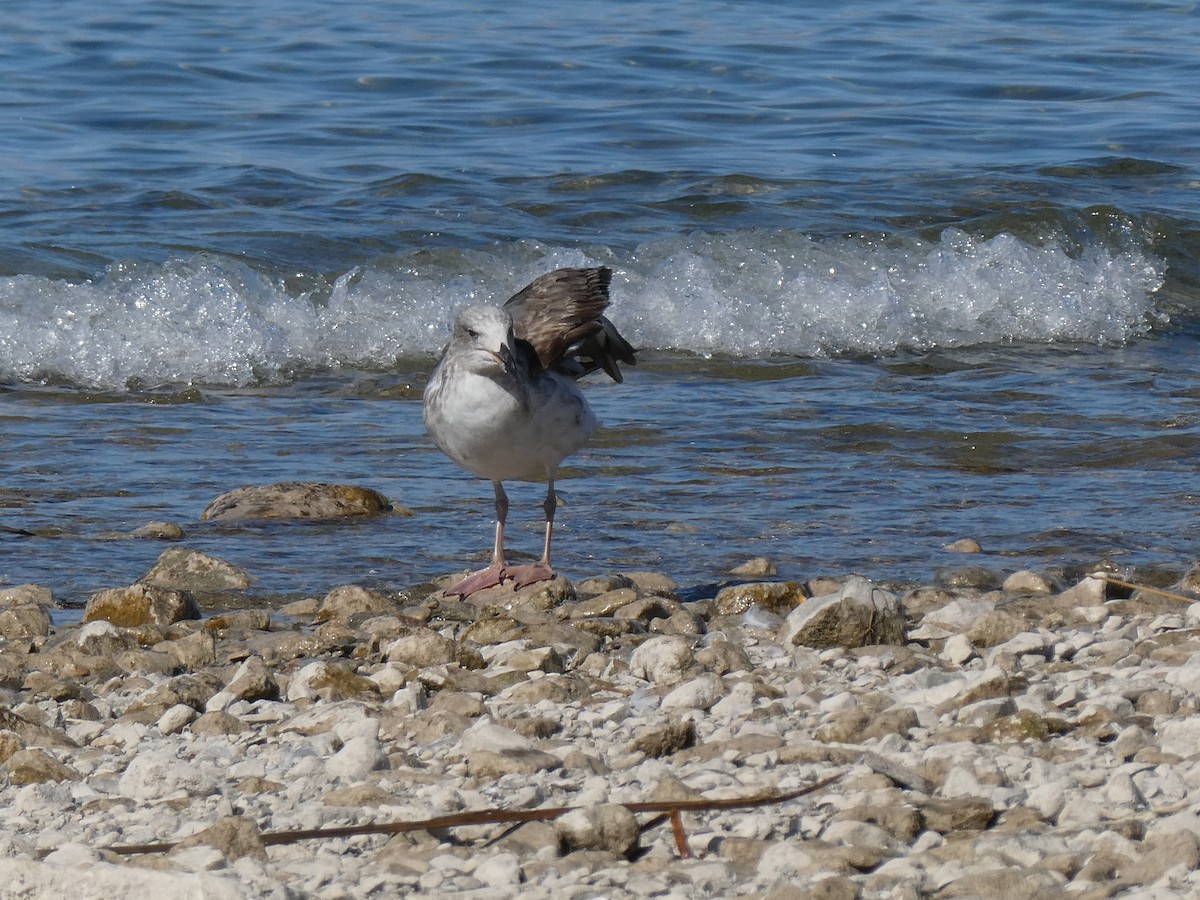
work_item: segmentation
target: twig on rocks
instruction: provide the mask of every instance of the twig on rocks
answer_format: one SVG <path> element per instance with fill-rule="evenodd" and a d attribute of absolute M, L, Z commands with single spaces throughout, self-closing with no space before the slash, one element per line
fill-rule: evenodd
<path fill-rule="evenodd" d="M 1109 583 L 1123 588 L 1155 594 L 1189 604 L 1198 603 L 1197 598 L 1188 596 L 1180 593 L 1122 580 L 1103 572 L 1096 572 L 1093 577 L 1099 577 Z"/>
<path fill-rule="evenodd" d="M 556 807 L 530 810 L 488 809 L 457 813 L 423 820 L 379 823 L 262 833 L 261 838 L 262 845 L 277 845 L 294 843 L 304 840 L 382 834 L 396 834 L 462 826 L 495 824 L 518 825 L 534 821 L 551 821 L 579 807 Z M 706 812 L 758 807 L 781 804 L 818 791 L 839 780 L 846 773 L 842 772 L 794 791 L 744 798 L 630 802 L 623 805 L 633 813 L 653 813 L 660 814 L 641 828 L 646 829 L 669 819 L 672 823 L 676 844 L 682 857 L 691 855 L 680 817 L 681 812 Z M 103 849 L 122 855 L 170 852 L 179 842 L 162 842 L 136 845 L 115 845 Z"/>

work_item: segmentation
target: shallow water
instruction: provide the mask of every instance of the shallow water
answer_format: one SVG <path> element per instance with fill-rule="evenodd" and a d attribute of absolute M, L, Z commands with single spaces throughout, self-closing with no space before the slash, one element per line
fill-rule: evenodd
<path fill-rule="evenodd" d="M 0 531 L 0 584 L 39 580 L 68 602 L 141 575 L 162 546 L 110 537 L 156 518 L 182 522 L 192 545 L 247 567 L 265 591 L 312 592 L 351 579 L 400 587 L 481 560 L 492 536 L 490 488 L 452 467 L 421 433 L 419 393 L 456 306 L 503 298 L 543 271 L 559 266 L 604 263 L 615 268 L 612 317 L 644 354 L 623 386 L 595 380 L 586 389 L 606 427 L 564 474 L 556 562 L 570 576 L 630 567 L 663 569 L 689 585 L 712 581 L 748 555 L 767 554 L 791 577 L 855 570 L 883 578 L 928 578 L 937 567 L 968 561 L 940 550 L 949 539 L 975 536 L 996 569 L 1117 562 L 1185 568 L 1194 555 L 1200 192 L 1195 8 L 1190 4 L 865 3 L 838 10 L 761 3 L 531 4 L 212 4 L 67 1 L 52 20 L 26 1 L 5 5 L 0 65 L 9 124 L 0 140 L 0 524 L 34 536 Z M 380 489 L 413 514 L 354 524 L 227 528 L 195 521 L 212 497 L 238 485 L 297 479 L 353 481 Z M 541 488 L 514 486 L 511 538 L 519 551 L 538 547 Z"/>

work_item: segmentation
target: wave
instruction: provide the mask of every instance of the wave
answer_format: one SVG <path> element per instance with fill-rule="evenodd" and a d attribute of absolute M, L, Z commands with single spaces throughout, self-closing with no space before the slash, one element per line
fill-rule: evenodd
<path fill-rule="evenodd" d="M 517 242 L 481 250 L 426 251 L 380 259 L 342 274 L 326 287 L 298 292 L 281 273 L 264 272 L 234 258 L 203 253 L 159 263 L 115 262 L 96 279 L 79 283 L 27 275 L 0 279 L 0 381 L 54 383 L 117 391 L 148 385 L 203 384 L 234 387 L 288 382 L 299 372 L 334 369 L 388 370 L 400 357 L 432 355 L 443 345 L 454 309 L 469 302 L 500 302 L 542 271 L 569 265 L 608 264 L 615 269 L 612 317 L 636 346 L 735 357 L 867 354 L 1024 341 L 1122 344 L 1151 331 L 1168 317 L 1155 300 L 1165 276 L 1166 263 L 1136 247 L 1026 240 L 1007 233 L 978 238 L 952 227 L 931 242 L 914 236 L 815 238 L 785 230 L 698 234 L 649 241 L 624 254 L 607 247 L 576 249 Z"/>

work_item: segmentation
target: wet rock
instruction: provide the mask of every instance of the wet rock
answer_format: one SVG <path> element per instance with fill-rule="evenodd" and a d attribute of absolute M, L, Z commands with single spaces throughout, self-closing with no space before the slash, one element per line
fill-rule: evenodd
<path fill-rule="evenodd" d="M 325 483 L 283 482 L 269 485 L 241 487 L 222 494 L 213 500 L 201 514 L 201 520 L 226 521 L 249 519 L 286 519 L 315 520 L 378 515 L 392 510 L 391 504 L 382 494 L 370 489 L 352 485 Z"/>
<path fill-rule="evenodd" d="M 984 566 L 971 565 L 937 571 L 936 581 L 939 586 L 952 589 L 973 589 L 983 591 L 989 591 L 997 589 L 1000 585 L 1000 580 L 994 571 Z"/>
<path fill-rule="evenodd" d="M 119 626 L 131 627 L 148 623 L 167 624 L 200 617 L 200 610 L 194 598 L 189 594 L 153 585 L 138 583 L 129 586 L 102 590 L 92 595 L 87 602 L 84 614 L 84 622 L 104 620 Z"/>
<path fill-rule="evenodd" d="M 729 573 L 737 577 L 756 578 L 772 576 L 778 573 L 775 564 L 765 557 L 755 557 L 731 569 Z"/>
<path fill-rule="evenodd" d="M 613 616 L 620 609 L 638 600 L 638 593 L 634 588 L 626 586 L 612 589 L 598 594 L 588 599 L 577 603 L 571 611 L 571 618 L 588 618 Z"/>
<path fill-rule="evenodd" d="M 794 582 L 755 582 L 726 587 L 720 590 L 715 598 L 714 607 L 716 615 L 740 615 L 754 605 L 769 612 L 785 616 L 805 600 L 805 594 L 801 586 Z"/>
<path fill-rule="evenodd" d="M 838 592 L 807 600 L 788 615 L 779 637 L 781 643 L 802 645 L 818 648 L 841 647 L 859 647 L 871 644 L 902 644 L 905 639 L 905 626 L 897 595 L 877 587 L 865 578 L 851 578 Z"/>
<path fill-rule="evenodd" d="M 131 531 L 130 536 L 137 539 L 152 540 L 174 541 L 183 539 L 184 533 L 182 527 L 175 523 L 162 521 L 151 521 Z"/>
<path fill-rule="evenodd" d="M 969 554 L 977 554 L 982 552 L 982 548 L 978 541 L 972 538 L 963 538 L 954 541 L 943 546 L 943 550 L 950 552 Z"/>
<path fill-rule="evenodd" d="M 250 585 L 250 578 L 244 571 L 221 559 L 183 547 L 171 547 L 163 552 L 148 572 L 140 579 L 142 583 L 179 591 L 200 592 L 215 592 L 244 589 Z"/>
<path fill-rule="evenodd" d="M 1003 582 L 1002 589 L 1007 592 L 1051 593 L 1055 588 L 1050 580 L 1044 576 L 1028 570 L 1022 570 L 1010 574 Z"/>
<path fill-rule="evenodd" d="M 554 829 L 560 844 L 560 852 L 567 853 L 582 850 L 607 851 L 627 858 L 637 849 L 640 832 L 636 818 L 625 806 L 617 804 L 602 804 L 594 807 L 573 810 L 556 820 Z"/>

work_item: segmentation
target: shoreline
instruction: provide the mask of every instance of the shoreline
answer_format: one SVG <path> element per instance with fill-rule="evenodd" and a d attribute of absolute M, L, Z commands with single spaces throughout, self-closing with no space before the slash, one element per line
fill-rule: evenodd
<path fill-rule="evenodd" d="M 390 595 L 353 584 L 277 609 L 230 609 L 196 618 L 185 597 L 231 577 L 218 561 L 177 547 L 135 596 L 150 622 L 51 624 L 45 588 L 0 588 L 0 823 L 0 898 L 200 892 L 212 897 L 350 897 L 370 894 L 481 897 L 1038 897 L 1066 890 L 1076 897 L 1191 896 L 1200 885 L 1200 769 L 1193 758 L 1200 735 L 1200 611 L 1187 580 L 1169 590 L 1131 590 L 1095 576 L 1062 586 L 1032 572 L 1010 573 L 1000 588 L 945 583 L 893 592 L 858 576 L 785 582 L 767 560 L 752 560 L 711 596 L 686 601 L 666 574 L 634 572 L 484 592 L 468 600 Z M 279 832 L 434 821 L 400 833 L 309 837 L 274 844 Z M 807 795 L 733 809 L 719 807 L 798 791 L 835 778 Z M 112 847 L 168 843 L 164 853 L 115 854 Z M 529 817 L 509 825 L 485 814 Z M 572 808 L 551 820 L 537 811 Z"/>

